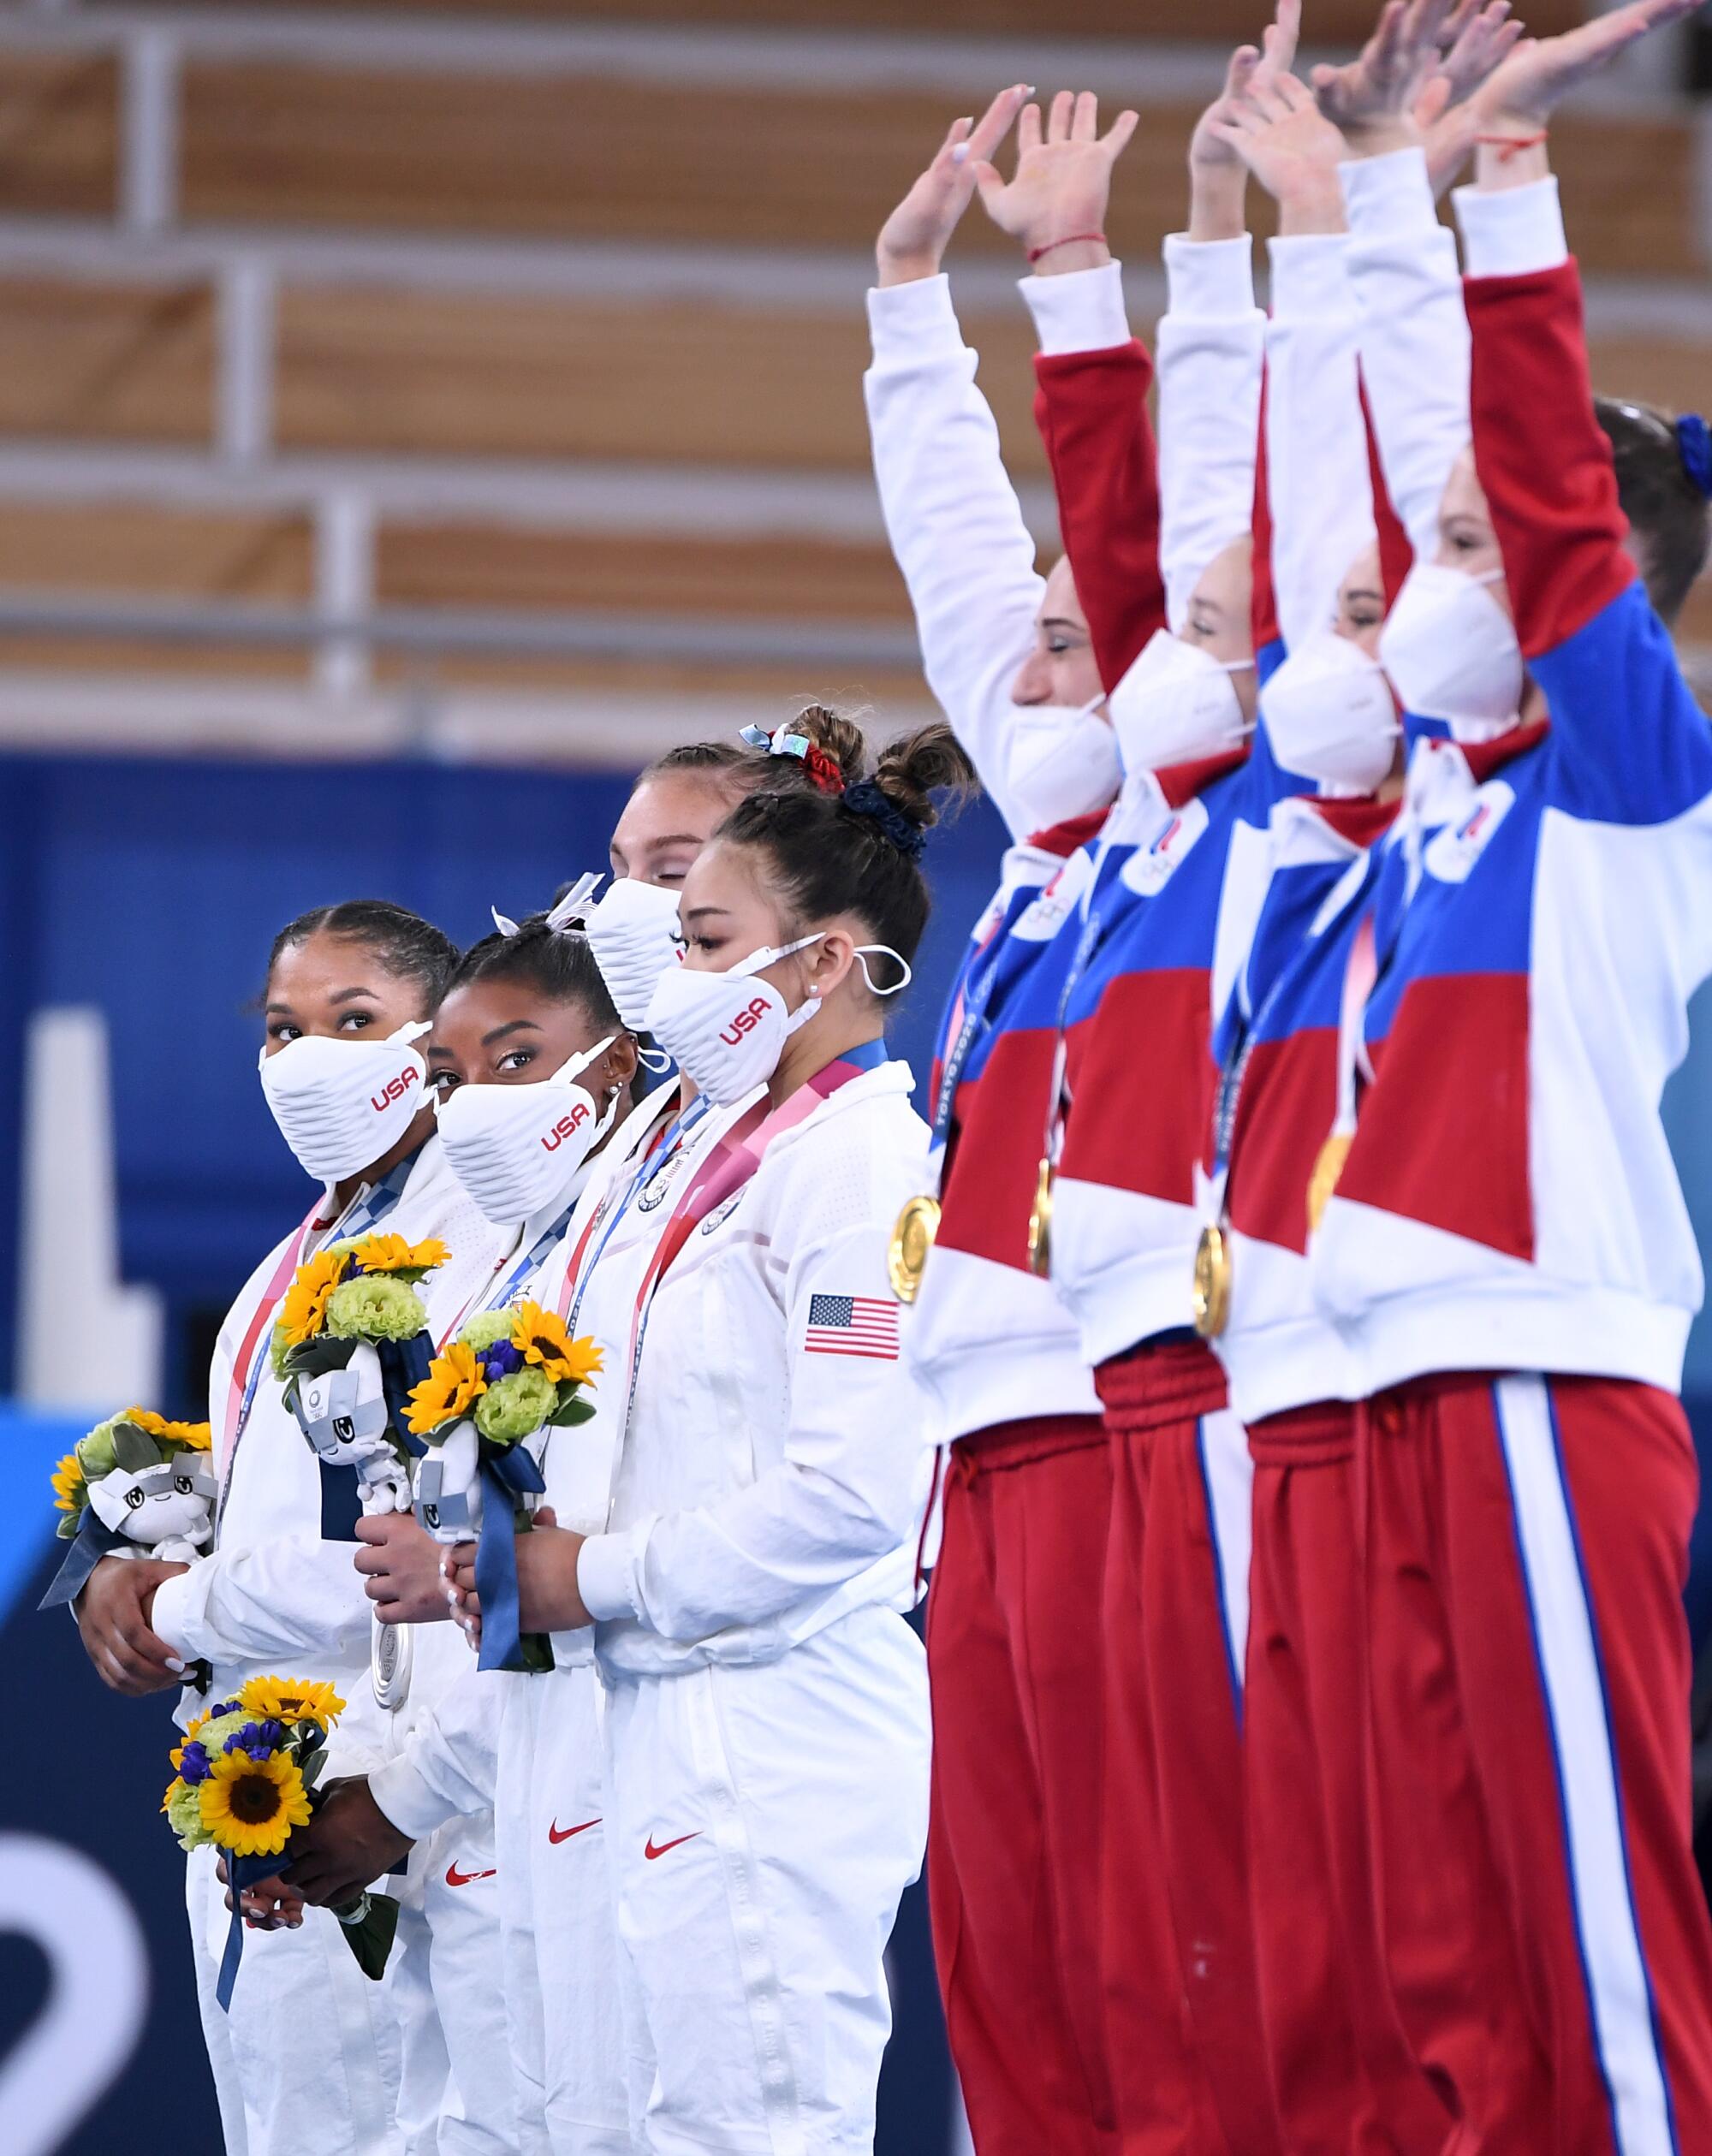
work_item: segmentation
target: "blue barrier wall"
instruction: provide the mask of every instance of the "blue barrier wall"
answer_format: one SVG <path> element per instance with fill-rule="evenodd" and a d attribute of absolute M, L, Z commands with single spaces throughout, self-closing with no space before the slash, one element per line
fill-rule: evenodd
<path fill-rule="evenodd" d="M 277 927 L 310 905 L 376 894 L 410 906 L 464 941 L 489 931 L 490 904 L 519 917 L 586 867 L 605 867 L 608 838 L 630 789 L 627 778 L 401 763 L 329 766 L 0 756 L 0 944 L 7 971 L 0 1006 L 0 1132 L 16 1130 L 21 1040 L 28 1012 L 45 1004 L 97 1003 L 111 1028 L 122 1263 L 126 1278 L 158 1286 L 173 1317 L 226 1305 L 260 1255 L 302 1215 L 308 1189 L 268 1117 L 255 1073 L 260 1020 L 247 1007 L 260 990 L 266 952 Z M 938 835 L 929 859 L 937 903 L 918 978 L 897 1019 L 894 1044 L 925 1078 L 934 1019 L 962 938 L 990 891 L 1002 839 L 997 820 L 983 803 Z M 9 1383 L 16 1285 L 17 1156 L 10 1144 L 0 1146 L 0 1393 Z M 180 1357 L 168 1373 L 170 1405 L 199 1413 L 203 1377 Z"/>

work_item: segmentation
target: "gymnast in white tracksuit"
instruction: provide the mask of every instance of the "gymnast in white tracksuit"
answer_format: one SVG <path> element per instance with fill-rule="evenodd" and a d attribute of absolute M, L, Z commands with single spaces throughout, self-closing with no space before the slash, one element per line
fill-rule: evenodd
<path fill-rule="evenodd" d="M 268 1362 L 271 1327 L 297 1263 L 330 1240 L 372 1229 L 446 1241 L 453 1256 L 423 1283 L 431 1326 L 450 1320 L 491 1269 L 498 1238 L 450 1175 L 422 1102 L 424 1065 L 408 1036 L 427 1018 L 457 953 L 441 933 L 401 908 L 366 900 L 304 915 L 281 933 L 269 965 L 264 1084 L 282 1129 L 306 1170 L 328 1185 L 306 1220 L 262 1262 L 232 1306 L 213 1357 L 211 1413 L 220 1488 L 215 1548 L 190 1569 L 140 1562 L 98 1566 L 79 1602 L 79 1621 L 98 1670 L 128 1690 L 157 1690 L 171 1672 L 203 1659 L 213 1672 L 205 1696 L 187 1690 L 180 1719 L 259 1677 L 327 1680 L 348 1703 L 330 1746 L 334 1775 L 379 1762 L 422 1705 L 467 1659 L 454 1626 L 434 1626 L 407 1684 L 395 1684 L 383 1708 L 372 1678 L 370 1610 L 353 1563 L 357 1517 L 354 1470 L 324 1470 L 304 1440 Z M 213 1994 L 229 1920 L 211 1849 L 192 1854 L 186 1880 L 197 1990 L 229 2156 L 498 2156 L 511 2146 L 512 2088 L 503 2037 L 488 1821 L 479 1815 L 421 1849 L 401 1884 L 400 1934 L 383 1982 L 364 1979 L 330 1917 L 294 1907 L 248 1935 L 229 2013 Z M 412 1540 L 431 1579 L 433 1547 L 407 1519 L 390 1523 L 399 1566 Z M 455 1958 L 464 1978 L 437 2003 L 434 1981 Z M 135 1665 L 140 1646 L 161 1666 L 152 1680 Z M 462 1895 L 446 1887 L 446 1874 L 471 1881 Z"/>
<path fill-rule="evenodd" d="M 961 769 L 943 734 L 887 753 L 875 781 L 859 781 L 860 736 L 825 713 L 799 720 L 796 753 L 812 783 L 750 796 L 688 872 L 682 896 L 687 961 L 656 991 L 649 1025 L 698 1087 L 698 1103 L 609 1196 L 615 1224 L 651 1200 L 659 1226 L 625 1263 L 609 1251 L 592 1269 L 577 1321 L 606 1351 L 602 1390 L 622 1440 L 604 1533 L 538 1532 L 519 1547 L 524 1623 L 556 1628 L 593 1620 L 605 1696 L 606 1849 L 616 1887 L 624 1979 L 651 2056 L 639 2138 L 653 2152 L 870 2149 L 877 2080 L 889 2018 L 882 1956 L 901 1892 L 918 1867 L 925 1832 L 928 1715 L 922 1651 L 898 1612 L 911 1598 L 919 1503 L 919 1401 L 903 1363 L 885 1254 L 896 1211 L 918 1187 L 925 1131 L 907 1104 L 908 1073 L 885 1059 L 879 997 L 903 982 L 927 911 L 918 856 L 932 784 Z M 471 1566 L 459 1565 L 466 1608 L 479 1616 Z"/>
<path fill-rule="evenodd" d="M 598 1849 L 558 1850 L 598 1819 L 599 1772 L 592 1702 L 597 1684 L 585 1636 L 547 1672 L 479 1671 L 458 1629 L 443 1623 L 424 1631 L 450 1636 L 462 1665 L 459 1681 L 372 1777 L 343 1785 L 294 1844 L 290 1880 L 318 1903 L 343 1901 L 417 1841 L 492 1806 L 504 1989 L 518 2107 L 517 2147 L 527 2156 L 621 2156 L 630 2147 L 611 1901 Z M 442 1143 L 455 1173 L 491 1221 L 511 1224 L 504 1257 L 462 1318 L 529 1300 L 556 1308 L 566 1230 L 637 1073 L 636 1041 L 619 1019 L 582 931 L 581 885 L 564 905 L 488 937 L 465 955 L 440 1006 L 425 1049 Z M 553 1720 L 589 1731 L 572 1777 L 591 1768 L 595 1796 L 590 1812 L 577 1811 L 573 1790 L 564 1795 L 564 1832 L 551 1809 L 538 1822 L 531 1800 L 532 1737 L 546 1695 L 560 1708 Z M 536 1868 L 550 1862 L 577 1866 L 575 1904 L 551 1927 L 536 1923 Z M 410 1592 L 383 1570 L 366 1567 L 381 1617 L 414 1624 L 422 1615 Z M 533 1448 L 555 1474 L 582 1435 L 567 1432 Z M 434 1616 L 446 1617 L 444 1589 L 436 1575 Z"/>

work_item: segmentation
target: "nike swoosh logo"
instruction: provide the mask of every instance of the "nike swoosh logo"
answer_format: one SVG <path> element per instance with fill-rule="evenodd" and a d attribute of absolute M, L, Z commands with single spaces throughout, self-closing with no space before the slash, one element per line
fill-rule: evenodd
<path fill-rule="evenodd" d="M 698 1838 L 701 1829 L 677 1838 L 663 1844 L 656 1845 L 651 1834 L 645 1846 L 645 1857 L 650 1861 L 657 1860 L 670 1850 L 693 1839 Z"/>
<path fill-rule="evenodd" d="M 449 1866 L 445 1875 L 446 1884 L 452 1887 L 461 1887 L 475 1881 L 496 1876 L 496 1868 L 466 1873 L 459 1872 L 455 1858 Z"/>
<path fill-rule="evenodd" d="M 601 1818 L 597 1817 L 568 1829 L 560 1829 L 556 1819 L 549 1827 L 549 1841 L 556 1845 L 582 1833 L 602 1823 Z"/>

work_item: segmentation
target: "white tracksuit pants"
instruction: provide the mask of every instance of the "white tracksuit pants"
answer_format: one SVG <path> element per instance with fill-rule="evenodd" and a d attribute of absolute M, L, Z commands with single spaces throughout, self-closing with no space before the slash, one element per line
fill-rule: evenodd
<path fill-rule="evenodd" d="M 583 1665 L 527 1677 L 509 1677 L 500 1739 L 496 1838 L 507 2001 L 510 2010 L 513 2067 L 524 2119 L 518 2146 L 529 2156 L 631 2156 L 628 2082 L 606 1832 L 600 1689 L 593 1667 Z"/>
<path fill-rule="evenodd" d="M 403 2059 L 399 2116 L 407 2156 L 511 2156 L 518 2146 L 516 2090 L 511 2070 L 495 1844 L 490 1814 L 451 1820 L 413 1852 L 411 1886 L 402 1898 L 398 1941 L 388 1975 L 402 2029 Z"/>
<path fill-rule="evenodd" d="M 877 2083 L 891 2018 L 883 1957 L 902 1892 L 920 1870 L 927 1828 L 930 1725 L 924 1654 L 901 1616 L 875 1607 L 857 1612 L 767 1665 L 707 1666 L 669 1676 L 608 1675 L 606 1827 L 617 1887 L 624 1972 L 656 2055 L 639 2141 L 655 2156 L 862 2156 L 872 2148 Z"/>
<path fill-rule="evenodd" d="M 213 1849 L 203 1847 L 187 1858 L 187 1895 L 199 2004 L 223 2120 L 227 2156 L 304 2156 L 311 2121 L 315 2156 L 403 2156 L 403 2141 L 395 2121 L 401 2069 L 399 2025 L 389 1976 L 377 1985 L 363 1975 L 330 1912 L 307 1910 L 300 1930 L 247 1931 L 229 2013 L 222 2011 L 214 1992 L 229 1921 Z"/>

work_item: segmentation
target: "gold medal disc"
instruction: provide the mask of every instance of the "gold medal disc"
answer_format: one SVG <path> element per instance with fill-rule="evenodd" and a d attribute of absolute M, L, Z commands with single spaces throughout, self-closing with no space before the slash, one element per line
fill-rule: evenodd
<path fill-rule="evenodd" d="M 1030 1269 L 1037 1277 L 1049 1278 L 1051 1223 L 1054 1201 L 1055 1171 L 1049 1160 L 1043 1158 L 1039 1166 L 1036 1193 L 1029 1221 L 1027 1247 Z"/>
<path fill-rule="evenodd" d="M 1334 1132 L 1323 1143 L 1317 1156 L 1307 1191 L 1307 1220 L 1310 1234 L 1318 1230 L 1327 1205 L 1335 1190 L 1349 1154 L 1352 1141 L 1351 1134 Z"/>
<path fill-rule="evenodd" d="M 939 1201 L 928 1195 L 918 1195 L 907 1201 L 895 1225 L 888 1250 L 888 1271 L 893 1291 L 901 1304 L 913 1304 L 918 1292 L 928 1256 L 936 1238 L 941 1215 Z"/>
<path fill-rule="evenodd" d="M 1192 1299 L 1195 1329 L 1203 1339 L 1216 1339 L 1222 1333 L 1228 1321 L 1232 1269 L 1231 1251 L 1221 1227 L 1210 1224 L 1203 1229 L 1194 1259 Z"/>

